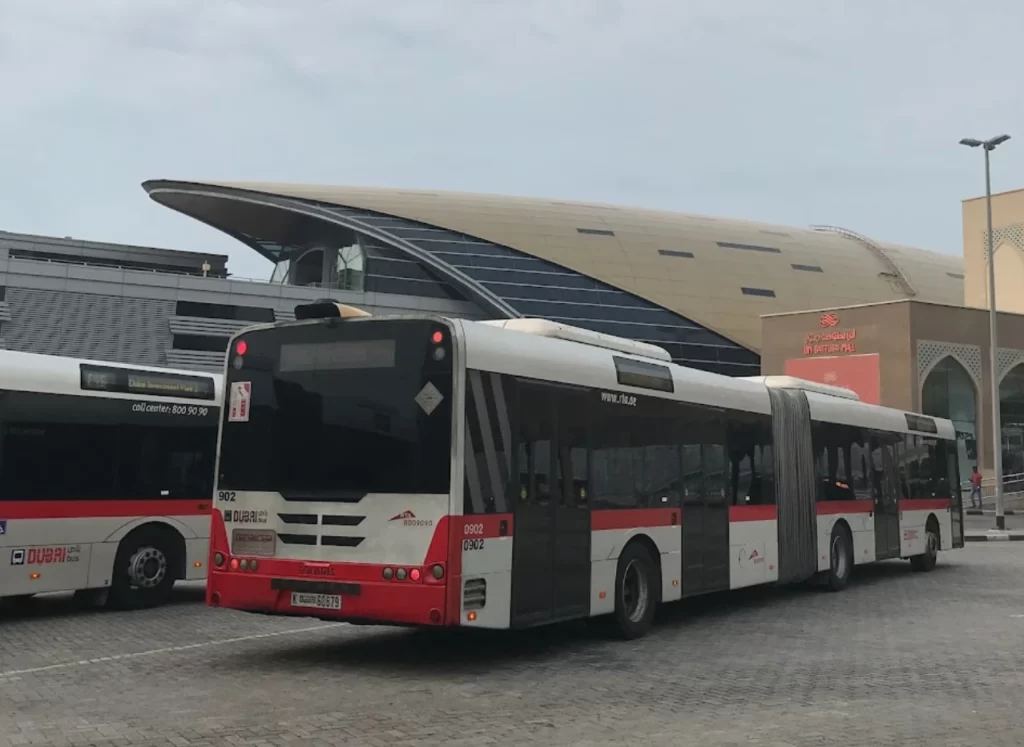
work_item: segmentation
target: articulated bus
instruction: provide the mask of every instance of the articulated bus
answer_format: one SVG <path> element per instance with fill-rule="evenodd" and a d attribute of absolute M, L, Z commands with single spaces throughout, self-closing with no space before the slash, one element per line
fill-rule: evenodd
<path fill-rule="evenodd" d="M 77 597 L 121 608 L 147 607 L 167 601 L 176 580 L 200 580 L 206 577 L 217 431 L 222 387 L 222 375 L 138 367 L 0 350 L 0 553 L 0 598 L 10 602 L 46 592 L 76 592 Z"/>
<path fill-rule="evenodd" d="M 226 373 L 226 400 L 221 422 L 207 602 L 215 607 L 370 624 L 519 628 L 577 618 L 602 617 L 616 633 L 632 639 L 647 632 L 658 603 L 739 587 L 812 581 L 840 591 L 856 565 L 901 557 L 923 572 L 935 567 L 938 551 L 964 545 L 954 427 L 948 421 L 862 403 L 849 391 L 781 377 L 736 379 L 675 365 L 662 348 L 537 319 L 479 322 L 428 316 L 372 317 L 350 307 L 324 303 L 297 307 L 297 322 L 248 328 L 232 339 Z"/>

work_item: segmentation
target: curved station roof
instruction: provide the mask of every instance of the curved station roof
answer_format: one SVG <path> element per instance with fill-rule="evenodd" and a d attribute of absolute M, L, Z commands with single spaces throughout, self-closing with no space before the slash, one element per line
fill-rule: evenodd
<path fill-rule="evenodd" d="M 157 181 L 143 184 L 153 200 L 232 235 L 277 263 L 290 249 L 320 241 L 327 225 L 340 226 L 390 246 L 495 316 L 551 316 L 554 308 L 571 324 L 602 318 L 606 307 L 643 309 L 650 317 L 622 312 L 622 324 L 647 324 L 653 331 L 644 341 L 678 340 L 683 344 L 736 349 L 734 354 L 715 353 L 709 360 L 740 365 L 748 375 L 760 348 L 760 315 L 909 298 L 958 305 L 964 300 L 962 258 L 884 243 L 836 227 L 799 228 L 610 205 L 461 193 L 260 183 Z M 701 359 L 696 347 L 672 353 L 683 362 Z M 693 334 L 666 337 L 663 328 L 676 324 L 681 331 L 689 324 Z M 604 328 L 599 330 L 637 338 L 628 328 Z M 671 312 L 672 320 L 656 318 L 658 309 Z"/>

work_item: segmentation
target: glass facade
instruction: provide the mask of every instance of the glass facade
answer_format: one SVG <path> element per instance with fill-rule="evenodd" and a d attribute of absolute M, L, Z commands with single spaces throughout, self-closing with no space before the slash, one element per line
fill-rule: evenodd
<path fill-rule="evenodd" d="M 524 316 L 544 318 L 623 337 L 656 344 L 669 351 L 676 363 L 733 376 L 758 375 L 760 367 L 759 355 L 682 316 L 629 293 L 541 259 L 475 237 L 368 211 L 316 202 L 317 207 L 338 216 L 359 233 L 359 223 L 383 237 L 404 241 L 461 272 Z M 376 292 L 465 299 L 452 284 L 388 241 L 361 233 L 359 238 L 366 255 L 365 290 Z"/>
<path fill-rule="evenodd" d="M 1003 476 L 1018 476 L 1024 473 L 1024 364 L 1013 369 L 1004 376 L 999 386 L 1003 455 Z"/>
<path fill-rule="evenodd" d="M 960 474 L 964 480 L 972 473 L 974 466 L 978 464 L 977 441 L 976 391 L 969 374 L 957 361 L 950 357 L 946 357 L 935 366 L 926 378 L 922 390 L 922 413 L 929 415 L 948 419 L 952 421 L 958 435 L 963 441 L 966 448 L 960 452 Z"/>

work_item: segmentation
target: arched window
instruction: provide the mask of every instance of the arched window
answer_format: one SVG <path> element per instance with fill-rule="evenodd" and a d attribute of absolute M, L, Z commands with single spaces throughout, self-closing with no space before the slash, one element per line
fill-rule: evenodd
<path fill-rule="evenodd" d="M 966 479 L 978 463 L 977 436 L 976 389 L 970 376 L 960 363 L 951 357 L 946 357 L 935 366 L 925 380 L 922 391 L 922 413 L 951 420 L 965 447 L 960 449 L 960 469 L 961 479 Z"/>

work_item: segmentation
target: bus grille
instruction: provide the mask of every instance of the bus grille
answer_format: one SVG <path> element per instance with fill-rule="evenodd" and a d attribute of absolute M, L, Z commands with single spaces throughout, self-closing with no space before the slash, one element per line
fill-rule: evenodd
<path fill-rule="evenodd" d="M 365 520 L 366 516 L 339 515 L 304 513 L 277 513 L 278 517 L 282 523 L 296 529 L 305 526 L 313 527 L 316 533 L 312 534 L 288 533 L 278 533 L 278 540 L 284 544 L 315 546 L 347 547 L 352 548 L 357 547 L 364 541 L 365 537 L 320 533 L 319 527 L 353 527 L 358 526 Z"/>
<path fill-rule="evenodd" d="M 464 582 L 463 597 L 463 607 L 467 610 L 474 610 L 483 608 L 486 604 L 486 580 L 482 578 L 468 579 Z"/>

